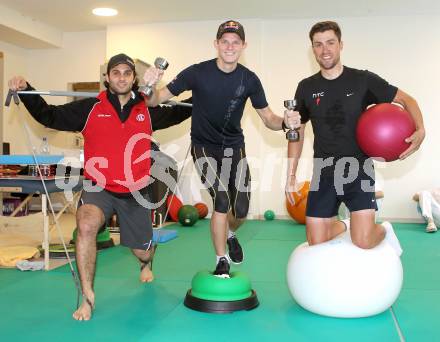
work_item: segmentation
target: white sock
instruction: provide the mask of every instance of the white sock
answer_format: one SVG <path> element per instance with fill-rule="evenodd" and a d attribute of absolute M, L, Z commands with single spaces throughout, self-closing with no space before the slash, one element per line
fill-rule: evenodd
<path fill-rule="evenodd" d="M 426 232 L 436 232 L 437 230 L 437 228 L 433 219 L 432 218 L 428 218 L 427 221 Z"/>
<path fill-rule="evenodd" d="M 350 220 L 349 218 L 345 218 L 347 219 L 340 220 L 343 224 L 344 222 L 345 228 L 346 226 L 346 231 L 349 231 L 350 229 Z"/>
<path fill-rule="evenodd" d="M 387 221 L 385 221 L 380 224 L 384 227 L 386 234 L 384 240 L 389 243 L 392 248 L 393 246 L 393 248 L 399 257 L 400 257 L 403 252 L 399 241 L 393 229 L 393 227 L 391 223 Z"/>
<path fill-rule="evenodd" d="M 236 235 L 234 231 L 228 230 L 228 238 L 235 237 L 235 235 Z"/>
<path fill-rule="evenodd" d="M 221 257 L 222 259 L 223 257 L 227 259 L 225 260 L 229 261 L 227 262 L 230 263 L 229 259 L 227 255 L 219 256 L 217 254 L 216 259 L 216 263 L 217 265 Z"/>

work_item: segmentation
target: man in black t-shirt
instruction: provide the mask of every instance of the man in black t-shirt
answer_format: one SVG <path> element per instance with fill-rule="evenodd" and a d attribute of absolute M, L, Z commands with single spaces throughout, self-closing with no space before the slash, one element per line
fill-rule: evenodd
<path fill-rule="evenodd" d="M 341 64 L 340 55 L 343 45 L 340 28 L 336 22 L 328 21 L 315 24 L 309 34 L 314 55 L 321 69 L 318 73 L 301 81 L 296 91 L 297 109 L 301 116 L 300 142 L 289 142 L 288 147 L 289 166 L 286 193 L 289 194 L 296 186 L 296 171 L 303 144 L 305 125 L 310 119 L 314 134 L 314 167 L 311 188 L 308 197 L 306 216 L 307 239 L 310 245 L 321 243 L 329 240 L 349 228 L 353 243 L 359 247 L 368 249 L 376 246 L 385 238 L 395 249 L 398 254 L 403 253 L 389 221 L 381 225 L 375 224 L 375 212 L 377 208 L 374 195 L 374 169 L 372 161 L 360 150 L 355 137 L 356 127 L 359 117 L 370 104 L 395 102 L 403 106 L 411 115 L 415 121 L 416 131 L 405 140 L 410 144 L 409 148 L 400 155 L 400 159 L 404 159 L 417 150 L 424 139 L 425 133 L 422 116 L 418 104 L 412 97 L 375 74 L 368 71 L 349 68 Z M 337 211 L 341 202 L 345 203 L 351 213 L 351 228 L 349 220 L 342 222 L 336 220 Z M 288 195 L 288 199 L 293 202 L 292 196 Z"/>
<path fill-rule="evenodd" d="M 208 189 L 213 199 L 214 211 L 211 220 L 212 239 L 217 257 L 217 266 L 214 274 L 221 277 L 229 277 L 229 259 L 236 264 L 243 262 L 243 252 L 235 233 L 247 216 L 250 197 L 250 174 L 246 159 L 244 139 L 241 122 L 246 101 L 249 97 L 253 106 L 266 126 L 273 130 L 280 130 L 284 127 L 299 127 L 299 115 L 292 115 L 283 126 L 283 118 L 275 115 L 269 107 L 260 81 L 257 75 L 237 62 L 246 46 L 244 29 L 240 23 L 232 20 L 222 23 L 219 27 L 214 45 L 218 53 L 217 58 L 193 65 L 184 70 L 168 85 L 155 93 L 149 103 L 155 105 L 181 93 L 186 90 L 192 90 L 193 103 L 191 133 L 192 153 L 195 164 L 204 184 Z M 162 75 L 162 71 L 150 67 L 144 77 L 145 84 L 155 84 Z M 226 256 L 226 243 L 230 251 Z"/>

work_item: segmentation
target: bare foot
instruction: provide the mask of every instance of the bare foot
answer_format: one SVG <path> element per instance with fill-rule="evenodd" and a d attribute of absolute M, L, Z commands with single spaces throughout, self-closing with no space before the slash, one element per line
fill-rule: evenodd
<path fill-rule="evenodd" d="M 154 276 L 152 271 L 151 268 L 151 264 L 150 262 L 146 264 L 142 264 L 140 276 L 140 281 L 145 283 L 146 282 L 151 282 L 154 280 Z"/>
<path fill-rule="evenodd" d="M 75 320 L 82 321 L 87 321 L 91 319 L 92 314 L 94 307 L 94 298 L 92 299 L 88 299 L 92 296 L 87 297 L 83 295 L 83 300 L 79 308 L 72 315 Z"/>
<path fill-rule="evenodd" d="M 157 247 L 157 245 L 153 245 L 151 250 L 147 253 L 149 260 L 148 262 L 142 262 L 141 260 L 141 266 L 140 281 L 144 283 L 147 282 L 151 282 L 154 280 L 154 276 L 152 271 L 153 265 L 153 260 Z"/>

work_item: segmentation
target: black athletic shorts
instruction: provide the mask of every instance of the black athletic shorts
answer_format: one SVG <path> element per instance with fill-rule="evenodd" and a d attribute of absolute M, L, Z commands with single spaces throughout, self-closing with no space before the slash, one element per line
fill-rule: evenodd
<path fill-rule="evenodd" d="M 359 170 L 350 177 L 348 175 L 348 164 L 346 164 L 342 174 L 335 173 L 334 168 L 323 172 L 319 172 L 314 169 L 310 190 L 308 196 L 307 203 L 306 216 L 312 217 L 327 218 L 333 217 L 337 215 L 340 204 L 344 202 L 347 207 L 351 212 L 368 209 L 372 209 L 377 210 L 375 191 L 374 169 L 372 159 L 360 162 Z M 362 164 L 367 162 L 366 167 L 371 172 L 365 172 Z"/>
<path fill-rule="evenodd" d="M 91 204 L 96 206 L 102 210 L 104 214 L 106 223 L 111 218 L 113 214 L 117 215 L 120 227 L 120 241 L 121 245 L 134 249 L 138 249 L 145 250 L 149 248 L 152 243 L 152 226 L 151 213 L 150 209 L 144 207 L 135 200 L 132 196 L 128 197 L 118 197 L 105 190 L 98 192 L 89 192 L 83 191 L 81 197 L 79 204 Z"/>
<path fill-rule="evenodd" d="M 245 218 L 249 211 L 251 178 L 244 148 L 219 148 L 207 147 L 192 145 L 191 152 L 196 169 L 200 176 L 203 185 L 209 192 L 213 200 L 214 210 L 221 213 L 227 213 L 230 209 L 236 218 Z"/>

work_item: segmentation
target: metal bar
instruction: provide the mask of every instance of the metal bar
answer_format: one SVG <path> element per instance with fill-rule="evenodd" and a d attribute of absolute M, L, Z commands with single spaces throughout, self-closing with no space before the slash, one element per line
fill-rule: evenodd
<path fill-rule="evenodd" d="M 56 96 L 79 97 L 95 97 L 100 93 L 94 92 L 86 92 L 64 91 L 37 91 L 33 90 L 35 91 L 17 91 L 16 93 L 20 95 L 39 95 Z M 190 103 L 175 101 L 167 101 L 163 103 L 164 105 L 175 106 L 192 107 L 192 104 Z"/>
<path fill-rule="evenodd" d="M 50 266 L 49 263 L 49 244 L 50 246 L 49 237 L 49 219 L 47 209 L 47 204 L 48 194 L 44 193 L 42 194 L 41 195 L 42 206 L 43 220 L 43 241 L 42 245 L 44 249 L 44 262 L 45 270 L 48 271 Z"/>
<path fill-rule="evenodd" d="M 11 90 L 9 90 L 5 101 L 5 106 L 8 107 L 9 107 L 11 100 L 13 99 L 15 104 L 18 105 L 20 104 L 19 98 L 16 92 Z"/>
<path fill-rule="evenodd" d="M 12 99 L 13 92 L 10 89 L 9 91 L 6 98 L 5 102 L 5 106 L 8 107 L 9 107 L 10 103 Z"/>
<path fill-rule="evenodd" d="M 192 103 L 181 102 L 177 101 L 167 101 L 163 103 L 164 105 L 175 106 L 191 107 L 193 106 Z"/>
<path fill-rule="evenodd" d="M 40 95 L 57 96 L 78 97 L 95 97 L 100 93 L 96 92 L 85 92 L 65 91 L 17 91 L 17 94 L 22 95 Z"/>

